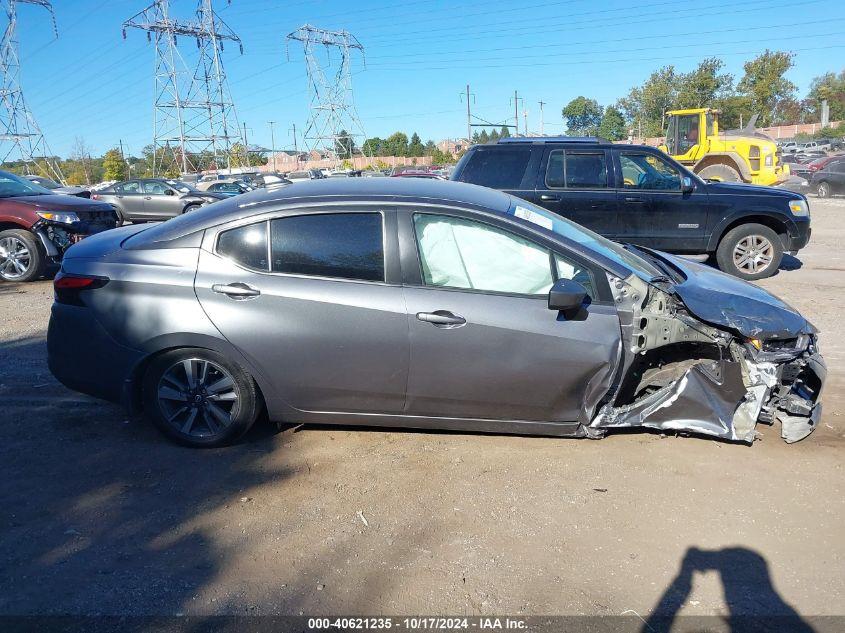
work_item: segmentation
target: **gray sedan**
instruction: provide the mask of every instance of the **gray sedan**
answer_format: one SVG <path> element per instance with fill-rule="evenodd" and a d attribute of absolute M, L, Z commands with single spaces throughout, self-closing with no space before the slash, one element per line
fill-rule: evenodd
<path fill-rule="evenodd" d="M 190 212 L 227 197 L 221 193 L 200 191 L 183 182 L 172 179 L 149 178 L 132 180 L 116 183 L 106 188 L 92 193 L 91 198 L 110 203 L 119 213 L 123 221 L 141 222 L 163 220 Z"/>
<path fill-rule="evenodd" d="M 67 387 L 139 410 L 172 440 L 195 446 L 223 445 L 244 433 L 264 409 L 271 420 L 294 423 L 376 425 L 599 438 L 613 429 L 639 427 L 703 434 L 731 441 L 752 443 L 758 423 L 778 424 L 787 443 L 804 438 L 817 426 L 822 411 L 818 399 L 827 370 L 816 348 L 816 329 L 795 310 L 762 289 L 699 264 L 651 250 L 620 246 L 534 205 L 500 192 L 455 182 L 413 179 L 326 179 L 270 191 L 254 191 L 158 225 L 132 225 L 91 237 L 70 248 L 54 283 L 56 296 L 48 334 L 49 367 Z"/>

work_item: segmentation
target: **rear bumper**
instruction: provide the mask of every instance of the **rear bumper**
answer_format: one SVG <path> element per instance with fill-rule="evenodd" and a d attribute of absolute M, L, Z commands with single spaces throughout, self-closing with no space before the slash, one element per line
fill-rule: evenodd
<path fill-rule="evenodd" d="M 114 341 L 93 316 L 88 308 L 54 303 L 52 308 L 47 337 L 48 365 L 51 372 L 61 383 L 70 389 L 98 398 L 121 404 L 125 389 L 125 381 L 130 378 L 132 370 L 143 357 L 142 352 L 128 348 Z"/>

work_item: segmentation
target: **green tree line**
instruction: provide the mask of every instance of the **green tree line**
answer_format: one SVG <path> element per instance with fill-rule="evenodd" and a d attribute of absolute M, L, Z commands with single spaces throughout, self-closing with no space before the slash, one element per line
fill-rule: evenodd
<path fill-rule="evenodd" d="M 612 140 L 622 140 L 632 129 L 635 136 L 651 137 L 662 136 L 665 131 L 665 114 L 667 110 L 706 107 L 721 109 L 721 129 L 737 128 L 757 113 L 757 127 L 801 123 L 818 123 L 821 118 L 822 101 L 827 100 L 830 110 L 830 121 L 845 121 L 845 71 L 826 73 L 814 78 L 806 96 L 799 99 L 797 86 L 784 76 L 794 65 L 793 53 L 767 50 L 743 65 L 744 73 L 737 82 L 733 75 L 724 71 L 725 63 L 716 57 L 705 58 L 693 71 L 681 73 L 671 64 L 655 70 L 641 85 L 633 87 L 612 105 L 602 106 L 597 100 L 583 96 L 576 97 L 561 110 L 570 135 L 599 135 Z"/>

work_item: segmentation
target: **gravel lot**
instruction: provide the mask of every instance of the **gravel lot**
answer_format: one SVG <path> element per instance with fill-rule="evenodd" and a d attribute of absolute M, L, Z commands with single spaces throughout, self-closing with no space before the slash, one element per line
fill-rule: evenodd
<path fill-rule="evenodd" d="M 751 447 L 644 432 L 617 434 L 598 441 L 332 428 L 273 429 L 260 424 L 236 447 L 199 451 L 174 447 L 139 420 L 128 420 L 120 408 L 68 392 L 47 371 L 45 337 L 51 299 L 50 282 L 0 287 L 0 508 L 0 614 L 380 614 L 649 614 L 655 611 L 702 615 L 799 612 L 803 616 L 845 614 L 845 496 L 843 489 L 845 339 L 841 336 L 845 312 L 845 200 L 811 200 L 815 229 L 811 246 L 763 284 L 804 312 L 822 330 L 821 347 L 830 369 L 819 430 L 800 444 L 785 446 L 777 428 L 759 427 L 764 438 Z"/>

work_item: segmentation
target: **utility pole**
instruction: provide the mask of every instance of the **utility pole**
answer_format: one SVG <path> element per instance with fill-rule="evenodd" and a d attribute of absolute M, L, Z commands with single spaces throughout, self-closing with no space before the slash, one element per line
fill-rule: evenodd
<path fill-rule="evenodd" d="M 528 112 L 526 108 L 523 108 L 524 128 L 524 134 L 525 136 L 529 136 L 529 130 L 527 120 Z"/>
<path fill-rule="evenodd" d="M 540 113 L 540 136 L 545 136 L 544 131 L 544 113 L 543 109 L 546 102 L 539 101 Z"/>
<path fill-rule="evenodd" d="M 518 94 L 516 90 L 514 92 L 514 98 L 515 130 L 515 134 L 518 138 L 519 135 L 518 120 L 519 119 L 518 114 Z"/>
<path fill-rule="evenodd" d="M 289 130 L 288 129 L 289 133 L 292 129 L 294 150 L 295 154 L 296 164 L 297 170 L 299 167 L 300 159 L 298 149 L 296 129 L 296 125 L 294 122 Z"/>
<path fill-rule="evenodd" d="M 270 130 L 271 134 L 271 145 L 272 159 L 273 171 L 276 172 L 276 156 L 274 134 L 274 121 L 269 121 Z"/>
<path fill-rule="evenodd" d="M 189 21 L 173 17 L 170 13 L 170 0 L 154 0 L 150 5 L 123 23 L 123 37 L 129 27 L 145 31 L 149 40 L 155 43 L 153 163 L 153 174 L 157 175 L 176 166 L 184 173 L 210 166 L 199 164 L 208 156 L 216 168 L 224 163 L 230 166 L 232 145 L 239 141 L 239 127 L 222 62 L 223 41 L 230 41 L 242 47 L 241 40 L 220 18 L 213 8 L 213 0 L 197 0 L 196 18 Z M 196 41 L 199 57 L 193 74 L 189 71 L 185 60 L 177 47 L 177 35 Z"/>
<path fill-rule="evenodd" d="M 248 168 L 251 164 L 250 162 L 249 153 L 247 135 L 247 127 L 245 121 L 243 124 L 243 129 L 244 151 L 246 159 L 246 165 Z"/>
<path fill-rule="evenodd" d="M 354 105 L 351 64 L 354 50 L 364 57 L 364 47 L 356 37 L 347 31 L 330 31 L 306 24 L 287 35 L 286 40 L 301 42 L 303 47 L 309 90 L 311 94 L 309 118 L 303 136 L 309 150 L 316 149 L 334 158 L 336 166 L 341 166 L 337 148 L 348 146 L 352 138 L 361 137 L 362 154 L 366 136 L 360 118 Z M 328 64 L 322 55 L 330 56 Z"/>
<path fill-rule="evenodd" d="M 26 103 L 20 81 L 20 65 L 17 32 L 17 4 L 29 4 L 39 6 L 49 11 L 52 21 L 54 33 L 58 37 L 55 18 L 50 0 L 1 0 L 0 4 L 9 21 L 0 41 L 0 163 L 8 161 L 13 153 L 18 153 L 27 173 L 39 172 L 43 175 L 64 183 L 64 178 L 59 166 L 52 157 L 43 135 Z"/>

